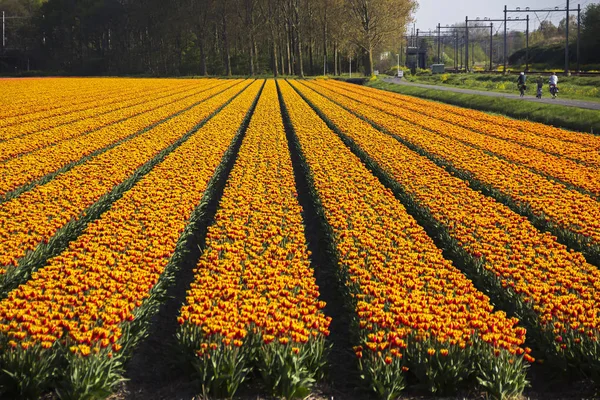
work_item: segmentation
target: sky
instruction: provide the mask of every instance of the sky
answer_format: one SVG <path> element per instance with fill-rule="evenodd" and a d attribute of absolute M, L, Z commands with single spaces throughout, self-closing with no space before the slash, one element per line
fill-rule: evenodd
<path fill-rule="evenodd" d="M 443 26 L 465 21 L 465 15 L 472 19 L 487 17 L 494 19 L 503 19 L 504 4 L 510 9 L 520 7 L 522 11 L 527 7 L 534 9 L 552 9 L 556 6 L 564 9 L 566 5 L 566 0 L 460 0 L 451 2 L 439 0 L 418 0 L 419 7 L 415 15 L 415 26 L 423 31 L 433 30 L 439 22 Z M 550 20 L 556 25 L 565 17 L 565 13 L 558 13 L 538 12 L 529 14 L 530 20 L 530 30 L 536 29 L 540 22 L 546 19 Z M 587 4 L 600 2 L 600 0 L 582 0 L 578 1 L 570 0 L 570 8 L 575 10 L 580 3 L 583 10 Z M 507 24 L 509 30 L 525 30 L 525 23 L 511 22 Z M 517 15 L 522 19 L 526 18 L 526 13 L 516 14 L 512 14 L 513 20 Z M 494 22 L 494 26 L 500 28 L 503 22 Z"/>

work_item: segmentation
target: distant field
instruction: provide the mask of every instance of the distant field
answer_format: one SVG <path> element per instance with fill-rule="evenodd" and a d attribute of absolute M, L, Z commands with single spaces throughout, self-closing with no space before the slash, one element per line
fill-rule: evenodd
<path fill-rule="evenodd" d="M 332 80 L 47 78 L 0 81 L 0 398 L 189 398 L 193 396 L 258 398 L 369 398 L 393 399 L 406 394 L 502 398 L 524 395 L 532 398 L 591 397 L 600 380 L 600 137 Z"/>

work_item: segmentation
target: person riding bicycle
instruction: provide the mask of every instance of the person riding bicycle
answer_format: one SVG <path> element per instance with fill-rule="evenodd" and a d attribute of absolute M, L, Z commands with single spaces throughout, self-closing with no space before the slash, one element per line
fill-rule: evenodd
<path fill-rule="evenodd" d="M 558 91 L 558 85 L 557 87 L 558 82 L 558 78 L 556 74 L 556 73 L 553 72 L 549 79 L 550 94 L 551 93 L 553 98 L 556 98 Z"/>
<path fill-rule="evenodd" d="M 543 82 L 543 77 L 540 75 L 537 79 L 536 84 L 537 82 L 537 92 L 536 97 L 539 99 L 543 98 L 542 97 L 543 88 L 544 80 Z"/>
<path fill-rule="evenodd" d="M 526 89 L 526 76 L 524 72 L 521 72 L 518 78 L 517 82 L 520 93 L 520 96 L 523 97 Z"/>

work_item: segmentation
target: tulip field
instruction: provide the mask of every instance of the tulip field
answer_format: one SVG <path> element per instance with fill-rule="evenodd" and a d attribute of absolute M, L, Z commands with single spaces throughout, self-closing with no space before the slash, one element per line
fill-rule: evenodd
<path fill-rule="evenodd" d="M 596 393 L 600 385 L 600 137 L 447 105 L 334 80 L 49 78 L 0 80 L 0 398 L 104 399 L 124 389 L 144 343 L 159 334 L 171 368 L 192 385 L 194 394 L 208 398 L 305 398 L 333 387 L 337 398 L 401 398 L 407 393 L 468 396 L 507 399 L 532 394 L 531 381 L 543 387 L 548 376 L 566 376 Z M 335 388 L 335 369 L 358 376 L 352 388 Z M 340 351 L 353 361 L 341 366 Z"/>

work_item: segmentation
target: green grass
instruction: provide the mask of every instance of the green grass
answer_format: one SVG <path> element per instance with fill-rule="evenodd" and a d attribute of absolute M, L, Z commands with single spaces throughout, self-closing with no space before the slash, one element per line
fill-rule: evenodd
<path fill-rule="evenodd" d="M 364 84 L 370 87 L 442 102 L 463 107 L 500 114 L 517 119 L 525 119 L 577 131 L 600 134 L 600 111 L 533 102 L 524 102 L 517 99 L 511 99 L 433 90 L 418 87 L 399 85 L 376 80 Z"/>
<path fill-rule="evenodd" d="M 489 74 L 461 74 L 448 73 L 432 75 L 425 74 L 413 76 L 408 76 L 407 80 L 420 83 L 453 86 L 468 89 L 482 90 L 506 93 L 517 93 L 516 75 Z M 559 79 L 560 97 L 571 99 L 600 102 L 600 77 L 586 77 L 572 76 L 568 77 L 559 75 Z M 528 74 L 528 93 L 534 95 L 536 88 L 536 79 L 541 74 Z M 549 95 L 547 82 L 549 74 L 543 74 L 545 95 Z"/>

